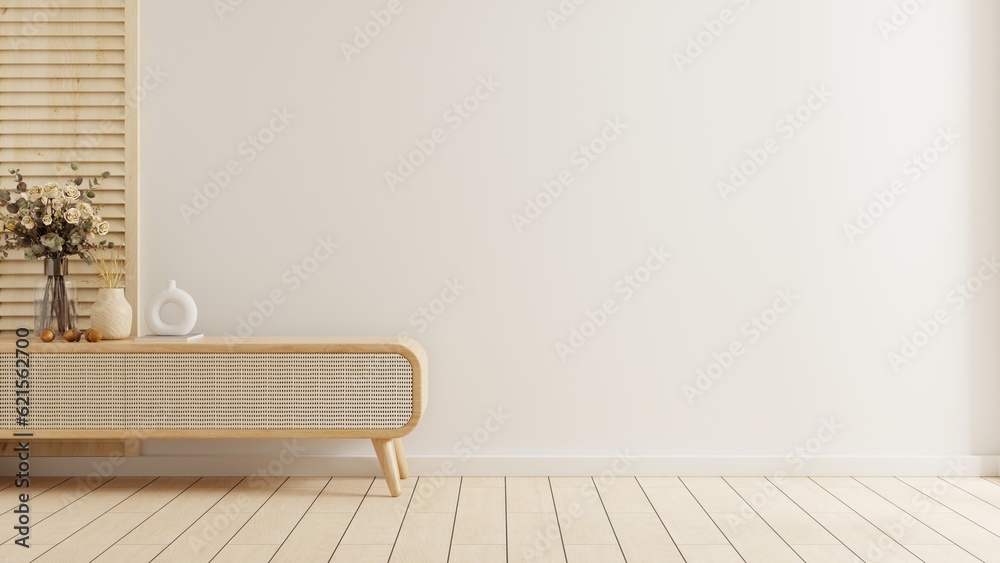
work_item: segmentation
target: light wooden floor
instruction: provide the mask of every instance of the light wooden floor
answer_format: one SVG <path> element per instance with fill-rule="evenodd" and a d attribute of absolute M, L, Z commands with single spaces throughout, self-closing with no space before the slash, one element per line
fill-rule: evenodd
<path fill-rule="evenodd" d="M 23 491 L 10 486 L 0 491 L 0 528 L 7 542 L 0 547 L 0 561 L 92 562 L 312 562 L 460 562 L 483 563 L 507 561 L 623 562 L 837 562 L 858 561 L 903 562 L 1000 562 L 1000 478 L 787 478 L 521 478 L 485 477 L 407 479 L 402 497 L 390 498 L 384 480 L 368 478 L 250 478 L 121 478 L 98 480 L 35 478 L 32 483 L 32 549 L 13 546 L 16 495 Z"/>

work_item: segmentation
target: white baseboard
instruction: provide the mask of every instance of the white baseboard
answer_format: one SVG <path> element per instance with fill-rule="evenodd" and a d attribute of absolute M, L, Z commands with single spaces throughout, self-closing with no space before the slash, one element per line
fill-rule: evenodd
<path fill-rule="evenodd" d="M 466 458 L 458 456 L 407 456 L 413 476 L 588 476 L 611 475 L 637 476 L 1000 476 L 1000 456 L 834 456 L 816 457 L 802 463 L 790 462 L 780 456 L 478 456 Z M 100 475 L 131 476 L 222 476 L 245 475 L 347 476 L 376 476 L 381 474 L 374 456 L 290 456 L 283 457 L 242 455 L 224 456 L 165 456 L 156 455 L 130 458 L 31 458 L 31 474 L 37 476 L 75 476 Z M 0 459 L 0 475 L 16 474 L 16 460 L 9 458 Z"/>

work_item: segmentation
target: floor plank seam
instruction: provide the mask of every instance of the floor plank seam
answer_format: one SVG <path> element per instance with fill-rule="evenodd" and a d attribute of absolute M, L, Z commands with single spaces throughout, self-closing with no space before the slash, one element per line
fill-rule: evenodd
<path fill-rule="evenodd" d="M 322 493 L 332 480 L 332 476 L 320 487 L 319 491 L 299 518 L 289 532 L 278 546 L 274 554 L 269 560 L 269 563 L 274 560 L 274 559 L 281 550 L 281 549 L 294 532 L 295 530 L 309 511 L 315 504 L 316 500 L 322 495 Z"/>
<path fill-rule="evenodd" d="M 876 490 L 868 486 L 864 482 L 858 481 L 861 485 L 899 509 L 904 513 L 922 524 L 932 529 L 934 529 L 918 516 L 914 514 L 905 507 L 899 505 L 883 495 Z M 952 543 L 951 544 L 961 549 L 974 558 L 983 561 L 964 547 L 956 542 L 945 534 L 941 532 L 936 532 Z M 917 490 L 917 494 L 920 494 L 934 501 L 935 499 Z M 919 514 L 924 514 L 924 512 L 920 512 Z"/>
<path fill-rule="evenodd" d="M 726 478 L 721 478 L 724 483 L 751 509 L 756 516 L 758 518 L 777 536 L 802 563 L 806 563 L 804 560 L 799 554 L 778 531 L 774 529 L 773 525 L 759 513 L 753 505 L 745 500 Z"/>
<path fill-rule="evenodd" d="M 448 547 L 448 553 L 446 561 L 450 562 L 451 558 L 452 547 L 454 546 L 455 532 L 457 526 L 458 508 L 460 503 L 463 484 L 464 482 L 464 477 L 459 477 L 458 493 L 455 504 L 455 512 L 452 524 L 451 540 Z"/>
<path fill-rule="evenodd" d="M 140 522 L 121 538 L 125 537 L 152 517 L 161 509 L 195 485 L 201 479 L 199 478 L 194 481 L 175 495 L 155 512 L 149 513 L 148 514 L 147 518 Z M 101 557 L 106 552 L 119 543 L 116 542 L 108 547 L 95 557 L 91 562 L 95 561 Z M 146 486 L 150 486 L 161 478 L 157 478 Z"/>
<path fill-rule="evenodd" d="M 389 561 L 392 561 L 392 556 L 395 551 L 399 538 L 401 532 L 406 519 L 409 515 L 409 509 L 413 499 L 416 488 L 419 484 L 419 477 L 414 485 L 414 490 L 410 491 L 410 495 L 407 501 L 407 507 L 399 524 L 389 557 Z"/>
<path fill-rule="evenodd" d="M 44 556 L 97 520 L 111 511 L 117 506 L 124 502 L 129 498 L 158 480 L 158 478 L 154 478 L 147 484 L 134 491 L 129 495 L 100 514 L 61 540 L 57 543 L 52 545 L 49 550 L 39 556 L 39 558 Z M 95 491 L 116 480 L 112 479 L 106 482 L 100 487 L 93 489 L 84 495 L 72 502 L 67 507 L 82 499 L 87 497 Z M 52 513 L 56 515 L 59 511 Z"/>
<path fill-rule="evenodd" d="M 892 542 L 891 547 L 899 547 L 919 561 L 924 561 L 917 554 L 913 552 L 906 546 L 899 542 L 881 528 L 867 517 L 860 513 L 841 499 L 837 498 L 842 502 L 855 514 L 867 522 L 873 527 L 878 530 Z M 816 481 L 813 477 L 808 477 L 808 478 L 835 497 L 837 496 L 820 483 Z M 848 478 L 856 482 L 858 482 L 852 477 Z"/>
<path fill-rule="evenodd" d="M 1000 538 L 1000 479 L 932 477 L 796 477 L 792 478 L 694 477 L 650 480 L 624 476 L 607 485 L 596 478 L 497 478 L 485 481 L 455 477 L 425 506 L 416 501 L 416 492 L 429 478 L 415 477 L 405 489 L 408 498 L 389 499 L 379 479 L 298 478 L 277 476 L 257 483 L 250 477 L 211 478 L 121 477 L 98 481 L 44 477 L 36 485 L 39 523 L 51 522 L 32 535 L 39 550 L 20 551 L 8 541 L 0 560 L 15 562 L 82 561 L 230 561 L 275 563 L 293 558 L 332 562 L 447 561 L 519 562 L 526 557 L 549 561 L 630 561 L 655 554 L 656 560 L 687 562 L 720 561 L 765 562 L 868 561 L 873 560 L 948 563 L 997 561 Z M 542 551 L 520 552 L 521 547 L 533 547 L 539 529 L 552 539 Z M 16 507 L 16 491 L 8 486 L 6 497 Z M 482 494 L 466 485 L 490 487 L 490 494 Z"/>
<path fill-rule="evenodd" d="M 637 484 L 656 515 L 667 534 L 670 538 L 681 557 L 683 562 L 687 563 L 687 559 L 681 550 L 679 545 L 669 530 L 655 506 L 652 502 L 641 481 L 636 479 Z M 610 523 L 610 517 L 604 504 L 603 497 L 601 500 L 605 513 L 608 517 Z M 621 548 L 620 541 L 618 538 L 617 534 L 612 525 L 612 529 L 619 544 L 619 548 Z M 597 486 L 596 481 L 592 479 L 596 488 Z M 624 550 L 622 550 L 623 558 L 625 560 Z"/>
<path fill-rule="evenodd" d="M 210 513 L 212 509 L 220 503 L 240 484 L 246 481 L 250 477 L 245 477 L 240 480 L 199 516 L 193 520 L 189 526 L 164 548 L 164 551 L 173 545 L 206 514 Z M 289 477 L 285 477 L 282 481 L 260 505 L 253 512 L 250 516 L 235 532 L 230 538 L 230 542 L 246 525 L 287 481 Z M 209 560 L 210 562 L 215 560 L 218 556 L 229 544 L 228 540 Z"/>
<path fill-rule="evenodd" d="M 30 496 L 32 499 L 36 499 L 46 493 L 71 480 L 73 478 L 67 478 L 35 495 Z M 44 517 L 33 522 L 33 525 L 37 525 L 58 512 L 58 511 L 49 514 Z M 16 534 L 7 538 L 0 539 L 0 545 L 19 537 Z M 4 517 L 8 514 L 13 515 L 15 508 L 12 509 L 3 513 Z M 73 499 L 75 500 L 66 505 L 67 506 L 80 499 Z M 101 486 L 107 483 L 110 479 L 103 482 Z M 96 489 L 92 489 L 84 495 L 88 494 Z M 66 507 L 62 507 L 58 510 L 61 510 Z"/>
<path fill-rule="evenodd" d="M 989 529 L 974 520 L 967 515 L 952 508 L 939 501 L 930 495 L 928 495 L 919 489 L 897 477 L 896 479 L 903 483 L 918 493 L 929 497 L 950 510 L 954 513 L 996 537 L 1000 539 L 1000 534 Z"/>
<path fill-rule="evenodd" d="M 335 547 L 333 552 L 327 562 L 331 563 L 341 545 L 343 540 L 354 521 L 363 503 L 365 498 L 367 498 L 377 478 L 372 478 L 367 489 L 353 512 L 351 518 L 344 529 L 344 534 L 342 534 Z"/>
<path fill-rule="evenodd" d="M 857 552 L 847 545 L 831 530 L 813 516 L 817 512 L 809 512 L 794 499 L 784 491 L 775 483 L 773 478 L 767 478 L 776 489 L 815 521 L 819 525 L 825 530 L 836 540 L 849 551 L 855 555 L 859 560 L 864 561 L 865 559 L 863 554 Z"/>
<path fill-rule="evenodd" d="M 747 563 L 745 558 L 733 544 L 731 540 L 722 530 L 711 516 L 711 515 L 704 506 L 700 499 L 693 492 L 683 478 L 679 478 L 681 483 L 703 511 L 719 532 L 722 537 L 727 541 L 729 545 L 745 563 Z"/>

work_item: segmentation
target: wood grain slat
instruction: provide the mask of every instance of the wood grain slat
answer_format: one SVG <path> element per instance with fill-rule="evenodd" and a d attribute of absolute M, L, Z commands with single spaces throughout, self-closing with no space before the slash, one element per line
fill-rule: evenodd
<path fill-rule="evenodd" d="M 125 94 L 124 78 L 88 78 L 84 77 L 68 78 L 30 78 L 2 77 L 0 81 L 0 91 L 5 92 L 51 93 L 64 92 L 99 92 Z"/>
<path fill-rule="evenodd" d="M 12 107 L 0 107 L 0 120 L 14 122 L 18 121 L 47 120 L 67 121 L 80 120 L 126 120 L 126 109 L 120 105 L 109 106 L 97 107 L 88 106 L 82 107 L 34 106 Z M 53 166 L 65 166 L 64 161 L 52 162 Z M 123 176 L 125 171 L 121 169 L 116 175 Z M 82 172 L 86 175 L 95 175 L 91 172 Z M 14 161 L 9 164 L 19 164 Z M 81 162 L 81 172 L 84 170 Z M 66 168 L 67 174 L 71 172 Z"/>
<path fill-rule="evenodd" d="M 49 51 L 27 50 L 0 50 L 0 65 L 124 65 L 126 61 L 124 52 L 120 50 L 94 51 Z"/>
<path fill-rule="evenodd" d="M 43 78 L 66 79 L 89 78 L 125 78 L 125 64 L 117 64 L 73 65 L 55 64 L 0 64 L 0 76 L 11 78 Z"/>
<path fill-rule="evenodd" d="M 0 148 L 11 149 L 18 149 L 28 151 L 38 148 L 45 149 L 53 148 L 64 149 L 76 149 L 84 151 L 90 148 L 107 148 L 124 149 L 124 134 L 108 133 L 96 129 L 72 134 L 38 134 L 0 135 Z"/>
<path fill-rule="evenodd" d="M 124 36 L 112 37 L 95 35 L 91 36 L 70 36 L 66 35 L 54 36 L 37 35 L 17 35 L 0 37 L 0 50 L 37 51 L 75 51 L 84 50 L 101 51 L 124 50 Z"/>
<path fill-rule="evenodd" d="M 78 36 L 125 37 L 125 28 L 124 21 L 116 22 L 72 22 L 34 21 L 29 23 L 10 21 L 0 21 L 0 36 Z"/>
<path fill-rule="evenodd" d="M 124 2 L 118 2 L 105 6 L 90 6 L 86 7 L 68 6 L 62 6 L 56 2 L 30 3 L 20 0 L 6 0 L 0 16 L 5 21 L 32 24 L 36 22 L 75 22 L 80 23 L 93 22 L 97 23 L 110 22 L 125 22 Z"/>
<path fill-rule="evenodd" d="M 4 121 L 0 122 L 0 135 L 43 135 L 47 134 L 68 135 L 93 134 L 98 131 L 103 134 L 124 135 L 125 127 L 124 119 L 116 120 L 68 120 Z"/>
<path fill-rule="evenodd" d="M 110 107 L 123 106 L 125 102 L 124 92 L 53 91 L 45 92 L 0 91 L 0 106 L 4 106 L 3 113 L 16 112 L 17 110 L 11 108 L 30 107 L 51 107 L 55 106 L 92 107 Z"/>
<path fill-rule="evenodd" d="M 0 148 L 0 161 L 7 162 L 20 162 L 22 171 L 29 166 L 34 166 L 34 163 L 63 162 L 116 162 L 124 165 L 124 156 L 121 149 L 57 148 L 14 149 L 10 148 Z"/>

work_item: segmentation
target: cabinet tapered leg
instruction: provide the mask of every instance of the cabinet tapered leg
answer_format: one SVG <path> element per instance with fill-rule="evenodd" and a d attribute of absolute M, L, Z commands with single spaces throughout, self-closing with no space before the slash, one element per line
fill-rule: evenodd
<path fill-rule="evenodd" d="M 398 497 L 401 493 L 399 467 L 397 463 L 392 440 L 378 439 L 373 439 L 372 442 L 382 471 L 386 480 L 387 485 L 390 492 L 393 497 Z"/>
<path fill-rule="evenodd" d="M 392 439 L 396 461 L 398 465 L 399 475 L 401 479 L 407 479 L 409 475 L 409 469 L 402 443 L 400 438 Z"/>

